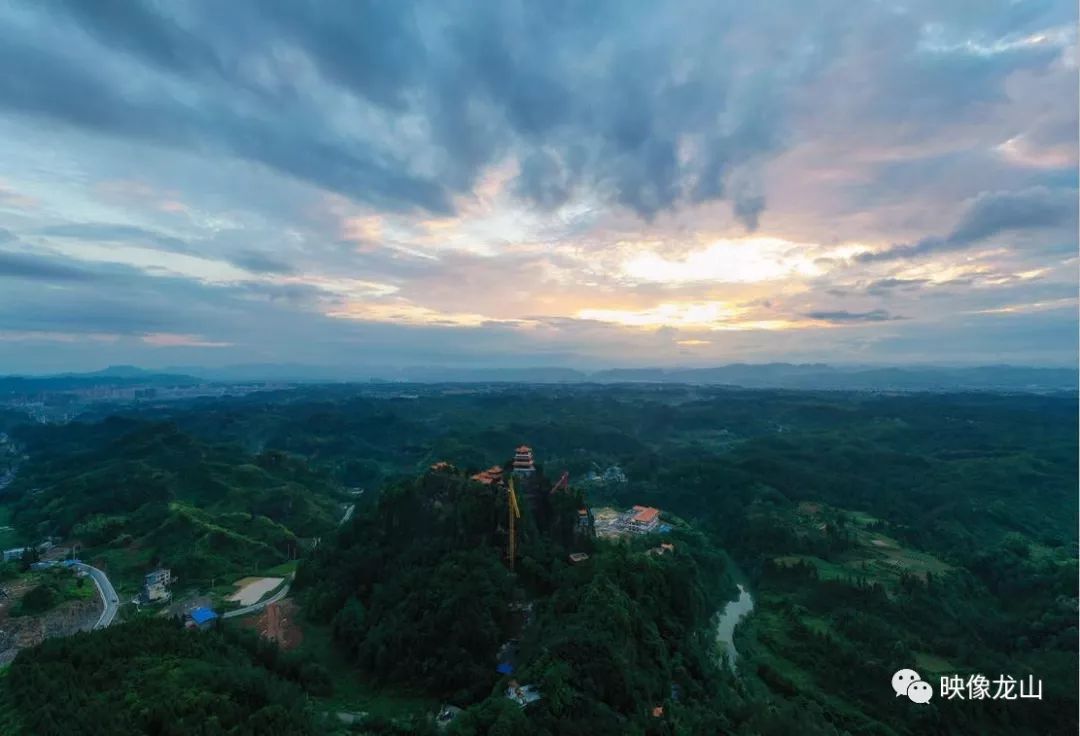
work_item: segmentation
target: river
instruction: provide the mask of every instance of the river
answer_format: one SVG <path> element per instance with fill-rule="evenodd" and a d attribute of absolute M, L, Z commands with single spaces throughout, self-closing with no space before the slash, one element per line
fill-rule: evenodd
<path fill-rule="evenodd" d="M 738 598 L 726 604 L 722 612 L 718 613 L 716 627 L 716 639 L 723 646 L 726 653 L 729 666 L 734 670 L 738 654 L 733 641 L 734 632 L 737 625 L 742 619 L 753 610 L 754 605 L 752 597 L 748 590 L 741 583 L 738 587 L 739 594 Z"/>

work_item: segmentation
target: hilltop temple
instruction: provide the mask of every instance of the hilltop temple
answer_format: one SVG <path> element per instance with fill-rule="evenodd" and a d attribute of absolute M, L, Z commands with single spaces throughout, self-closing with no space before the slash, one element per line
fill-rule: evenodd
<path fill-rule="evenodd" d="M 513 464 L 513 473 L 520 475 L 531 475 L 535 470 L 533 453 L 530 447 L 523 445 L 516 449 Z"/>

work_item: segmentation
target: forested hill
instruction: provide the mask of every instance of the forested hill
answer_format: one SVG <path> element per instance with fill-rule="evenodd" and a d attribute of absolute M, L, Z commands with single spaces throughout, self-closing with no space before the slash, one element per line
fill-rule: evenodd
<path fill-rule="evenodd" d="M 24 425 L 13 433 L 28 458 L 2 496 L 12 510 L 13 523 L 28 544 L 49 536 L 80 541 L 86 558 L 104 557 L 115 575 L 137 577 L 152 565 L 162 561 L 189 584 L 284 561 L 298 546 L 298 539 L 315 536 L 333 528 L 341 514 L 340 489 L 307 467 L 305 461 L 274 450 L 251 456 L 235 445 L 202 441 L 169 423 L 115 418 L 100 422 L 63 425 Z"/>
<path fill-rule="evenodd" d="M 363 386 L 332 386 L 141 408 L 126 418 L 11 430 L 27 454 L 1 506 L 25 535 L 62 527 L 87 537 L 101 528 L 94 558 L 147 564 L 159 550 L 198 562 L 193 569 L 229 567 L 308 534 L 323 538 L 293 584 L 313 652 L 332 636 L 335 696 L 364 712 L 376 697 L 348 695 L 352 677 L 379 688 L 408 688 L 426 700 L 378 726 L 364 722 L 370 733 L 424 733 L 439 702 L 465 708 L 453 729 L 460 734 L 806 734 L 810 736 L 951 734 L 1037 736 L 1077 731 L 1077 400 L 1074 395 L 896 394 L 729 390 L 702 386 Z M 516 569 L 506 568 L 506 496 L 467 480 L 473 472 L 500 462 L 522 441 L 533 446 L 540 470 L 554 477 L 569 470 L 571 492 L 547 498 L 524 485 Z M 896 698 L 889 684 L 893 671 L 908 666 L 936 684 L 941 677 L 1038 678 L 1044 698 L 993 702 L 936 698 L 924 706 Z M 591 507 L 652 504 L 673 522 L 674 554 L 648 554 L 658 541 L 645 536 L 616 547 L 568 531 L 583 500 Z M 704 637 L 712 610 L 732 597 L 730 555 L 755 606 L 733 635 L 739 656 L 734 677 L 721 666 L 713 640 Z M 494 668 L 500 648 L 516 637 L 515 675 L 544 693 L 523 710 L 500 693 L 506 681 Z M 332 530 L 347 503 L 356 503 L 355 517 L 335 535 Z M 438 460 L 452 461 L 461 471 L 430 473 Z M 579 551 L 592 555 L 585 564 L 571 565 L 567 555 Z M 258 537 L 250 527 L 290 532 Z"/>
<path fill-rule="evenodd" d="M 569 470 L 576 486 L 591 472 L 618 463 L 628 481 L 582 483 L 593 503 L 650 503 L 692 520 L 743 565 L 756 599 L 755 612 L 739 630 L 742 682 L 767 712 L 783 703 L 799 707 L 799 732 L 839 732 L 1046 733 L 1076 728 L 1077 408 L 1075 396 L 968 394 L 887 395 L 725 390 L 686 386 L 598 387 L 423 389 L 395 387 L 313 389 L 272 405 L 244 398 L 174 418 L 193 431 L 231 435 L 304 453 L 327 472 L 373 484 L 448 457 L 475 469 L 505 458 L 505 449 L 528 437 L 548 467 Z M 898 660 L 923 669 L 926 677 L 987 673 L 1044 678 L 1048 701 L 1010 710 L 940 703 L 919 713 L 900 713 L 889 689 L 880 687 L 898 667 Z M 796 729 L 794 718 L 777 714 L 776 720 Z"/>
<path fill-rule="evenodd" d="M 279 654 L 274 646 L 259 642 L 251 632 L 185 630 L 176 622 L 159 619 L 145 619 L 112 628 L 65 639 L 53 639 L 20 654 L 5 675 L 0 693 L 0 732 L 10 736 L 113 736 L 119 734 L 154 734 L 158 736 L 313 736 L 327 732 L 319 727 L 306 695 L 324 695 L 330 687 L 325 674 L 316 667 Z"/>
<path fill-rule="evenodd" d="M 360 669 L 382 679 L 420 687 L 467 708 L 450 729 L 454 734 L 592 734 L 654 731 L 659 723 L 699 732 L 716 721 L 715 703 L 727 681 L 709 622 L 714 611 L 734 592 L 722 555 L 702 536 L 685 525 L 663 538 L 650 534 L 625 543 L 601 541 L 575 531 L 581 497 L 571 492 L 549 493 L 550 481 L 542 477 L 518 480 L 521 495 L 520 546 L 513 574 L 503 564 L 507 532 L 505 491 L 476 483 L 453 471 L 439 471 L 391 489 L 302 565 L 297 580 L 311 616 L 332 622 L 335 639 Z M 544 696 L 525 712 L 503 692 L 514 679 L 537 686 Z M 513 675 L 495 672 L 499 654 L 506 642 L 514 642 Z M 566 559 L 572 550 L 590 555 L 576 566 Z M 670 554 L 654 554 L 662 539 L 674 546 Z M 669 719 L 658 719 L 653 710 L 667 707 Z"/>

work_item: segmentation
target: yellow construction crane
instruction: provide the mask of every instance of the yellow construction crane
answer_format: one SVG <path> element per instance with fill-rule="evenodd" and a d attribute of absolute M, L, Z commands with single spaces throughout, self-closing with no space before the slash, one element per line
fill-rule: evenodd
<path fill-rule="evenodd" d="M 521 516 L 514 484 L 514 478 L 511 477 L 507 487 L 509 531 L 508 542 L 507 559 L 509 569 L 512 573 L 514 569 L 516 550 L 516 519 Z"/>

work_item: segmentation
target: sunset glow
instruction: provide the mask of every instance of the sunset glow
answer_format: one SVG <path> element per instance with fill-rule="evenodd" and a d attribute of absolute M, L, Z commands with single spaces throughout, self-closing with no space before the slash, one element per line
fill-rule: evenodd
<path fill-rule="evenodd" d="M 387 2 L 376 18 L 343 6 L 330 22 L 301 2 L 237 11 L 246 33 L 221 25 L 206 4 L 179 2 L 138 15 L 159 45 L 132 45 L 125 28 L 66 6 L 32 4 L 0 8 L 3 57 L 23 73 L 0 85 L 0 349 L 14 371 L 62 370 L 108 362 L 160 365 L 301 360 L 314 364 L 415 363 L 607 366 L 752 360 L 855 362 L 1072 363 L 1077 353 L 1077 47 L 1074 13 L 1050 2 L 1007 28 L 988 22 L 996 10 L 944 12 L 929 5 L 862 3 L 840 15 L 812 1 L 767 14 L 749 4 L 582 5 L 548 17 L 542 4 Z"/>

